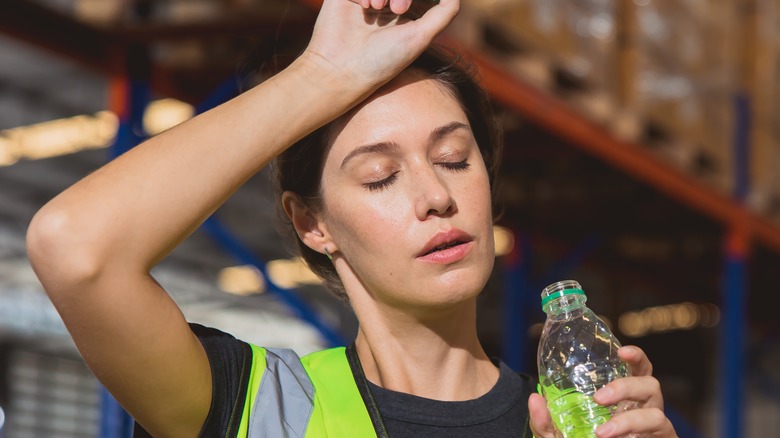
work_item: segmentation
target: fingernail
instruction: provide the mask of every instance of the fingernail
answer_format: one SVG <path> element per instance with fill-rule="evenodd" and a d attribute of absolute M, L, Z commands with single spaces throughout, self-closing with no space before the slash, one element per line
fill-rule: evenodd
<path fill-rule="evenodd" d="M 612 388 L 604 387 L 600 389 L 594 394 L 594 398 L 597 398 L 599 402 L 600 401 L 604 401 L 609 399 L 613 394 Z"/>
<path fill-rule="evenodd" d="M 614 426 L 610 423 L 604 423 L 596 429 L 596 432 L 599 437 L 604 437 L 608 436 L 613 432 L 614 428 Z"/>

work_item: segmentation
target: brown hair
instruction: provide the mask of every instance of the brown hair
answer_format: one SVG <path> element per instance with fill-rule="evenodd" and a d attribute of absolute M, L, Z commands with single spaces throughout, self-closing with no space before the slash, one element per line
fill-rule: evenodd
<path fill-rule="evenodd" d="M 487 95 L 477 83 L 475 77 L 475 66 L 465 61 L 458 53 L 439 47 L 431 47 L 403 71 L 406 72 L 412 70 L 436 81 L 447 89 L 460 103 L 468 119 L 489 175 L 494 207 L 496 204 L 496 179 L 503 146 L 498 127 Z M 290 147 L 275 160 L 273 170 L 277 196 L 281 199 L 281 194 L 287 190 L 296 193 L 307 206 L 314 211 L 322 211 L 321 177 L 333 121 L 308 135 Z M 296 239 L 301 255 L 313 272 L 323 279 L 328 289 L 341 299 L 348 301 L 348 297 L 332 263 L 326 256 L 306 246 L 300 239 Z M 289 230 L 294 234 L 295 230 L 289 218 L 282 211 L 281 215 Z"/>

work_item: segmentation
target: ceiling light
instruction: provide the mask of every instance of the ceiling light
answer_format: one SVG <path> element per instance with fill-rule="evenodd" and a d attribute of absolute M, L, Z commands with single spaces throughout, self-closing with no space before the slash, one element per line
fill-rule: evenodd
<path fill-rule="evenodd" d="M 683 303 L 645 308 L 640 311 L 632 311 L 626 312 L 620 316 L 618 323 L 621 332 L 630 337 L 640 337 L 652 333 L 660 333 L 675 330 L 688 330 L 698 327 L 710 328 L 716 326 L 720 319 L 720 311 L 715 304 L 695 304 L 688 302 Z"/>
<path fill-rule="evenodd" d="M 11 140 L 4 137 L 0 137 L 0 166 L 8 166 L 13 164 L 18 161 L 18 157 L 16 153 L 14 145 Z"/>
<path fill-rule="evenodd" d="M 193 106 L 184 102 L 170 98 L 163 99 L 154 101 L 148 104 L 143 117 L 143 124 L 145 132 L 150 135 L 156 135 L 177 125 L 193 117 L 195 111 Z"/>
<path fill-rule="evenodd" d="M 645 323 L 645 319 L 641 317 L 638 312 L 626 312 L 619 318 L 619 322 L 618 324 L 621 332 L 630 337 L 640 337 L 647 333 L 647 327 Z"/>
<path fill-rule="evenodd" d="M 224 291 L 236 295 L 242 295 L 242 296 L 262 293 L 265 289 L 265 282 L 261 273 L 253 266 L 246 265 L 224 268 L 219 272 L 217 280 L 219 288 Z"/>
<path fill-rule="evenodd" d="M 111 143 L 117 132 L 118 122 L 116 115 L 108 111 L 101 111 L 92 115 L 82 115 L 15 128 L 0 131 L 0 165 L 10 165 L 21 159 L 40 159 L 73 153 L 81 150 L 107 147 Z"/>
<path fill-rule="evenodd" d="M 317 285 L 322 283 L 322 280 L 314 274 L 300 257 L 290 259 L 281 259 L 268 262 L 266 267 L 270 281 L 276 285 L 283 288 L 292 288 L 304 285 Z"/>
<path fill-rule="evenodd" d="M 494 225 L 493 227 L 493 231 L 495 246 L 495 256 L 503 256 L 509 254 L 513 249 L 515 240 L 512 231 L 502 226 Z"/>

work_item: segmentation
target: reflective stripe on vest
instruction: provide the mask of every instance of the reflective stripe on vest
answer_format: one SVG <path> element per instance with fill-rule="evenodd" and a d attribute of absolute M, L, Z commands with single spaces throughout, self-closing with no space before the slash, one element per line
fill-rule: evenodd
<path fill-rule="evenodd" d="M 313 409 L 314 401 L 314 388 L 303 367 L 298 356 L 292 350 L 280 349 L 266 349 L 266 367 L 250 417 L 249 426 L 250 437 L 303 437 Z"/>
<path fill-rule="evenodd" d="M 347 360 L 344 347 L 325 350 L 300 358 L 291 350 L 281 349 L 264 349 L 253 346 L 253 366 L 239 436 L 251 438 L 270 437 L 375 437 L 375 432 L 366 408 L 356 385 Z M 256 375 L 260 375 L 259 385 L 251 382 L 257 382 Z"/>

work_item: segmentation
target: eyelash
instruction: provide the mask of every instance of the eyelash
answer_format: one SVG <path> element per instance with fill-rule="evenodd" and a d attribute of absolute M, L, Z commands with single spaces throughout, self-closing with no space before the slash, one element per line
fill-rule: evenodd
<path fill-rule="evenodd" d="M 467 170 L 470 166 L 470 164 L 466 159 L 463 160 L 455 163 L 442 163 L 442 166 L 449 170 L 458 171 L 463 171 Z"/>
<path fill-rule="evenodd" d="M 397 178 L 397 172 L 395 172 L 388 177 L 382 180 L 363 184 L 369 191 L 375 191 L 383 189 L 389 186 L 394 183 Z"/>
<path fill-rule="evenodd" d="M 388 187 L 394 183 L 397 178 L 397 171 L 388 177 L 382 180 L 363 184 L 369 191 L 374 191 L 381 190 Z M 470 164 L 465 158 L 463 161 L 452 163 L 442 163 L 441 165 L 448 170 L 459 172 L 465 171 L 470 168 Z"/>

